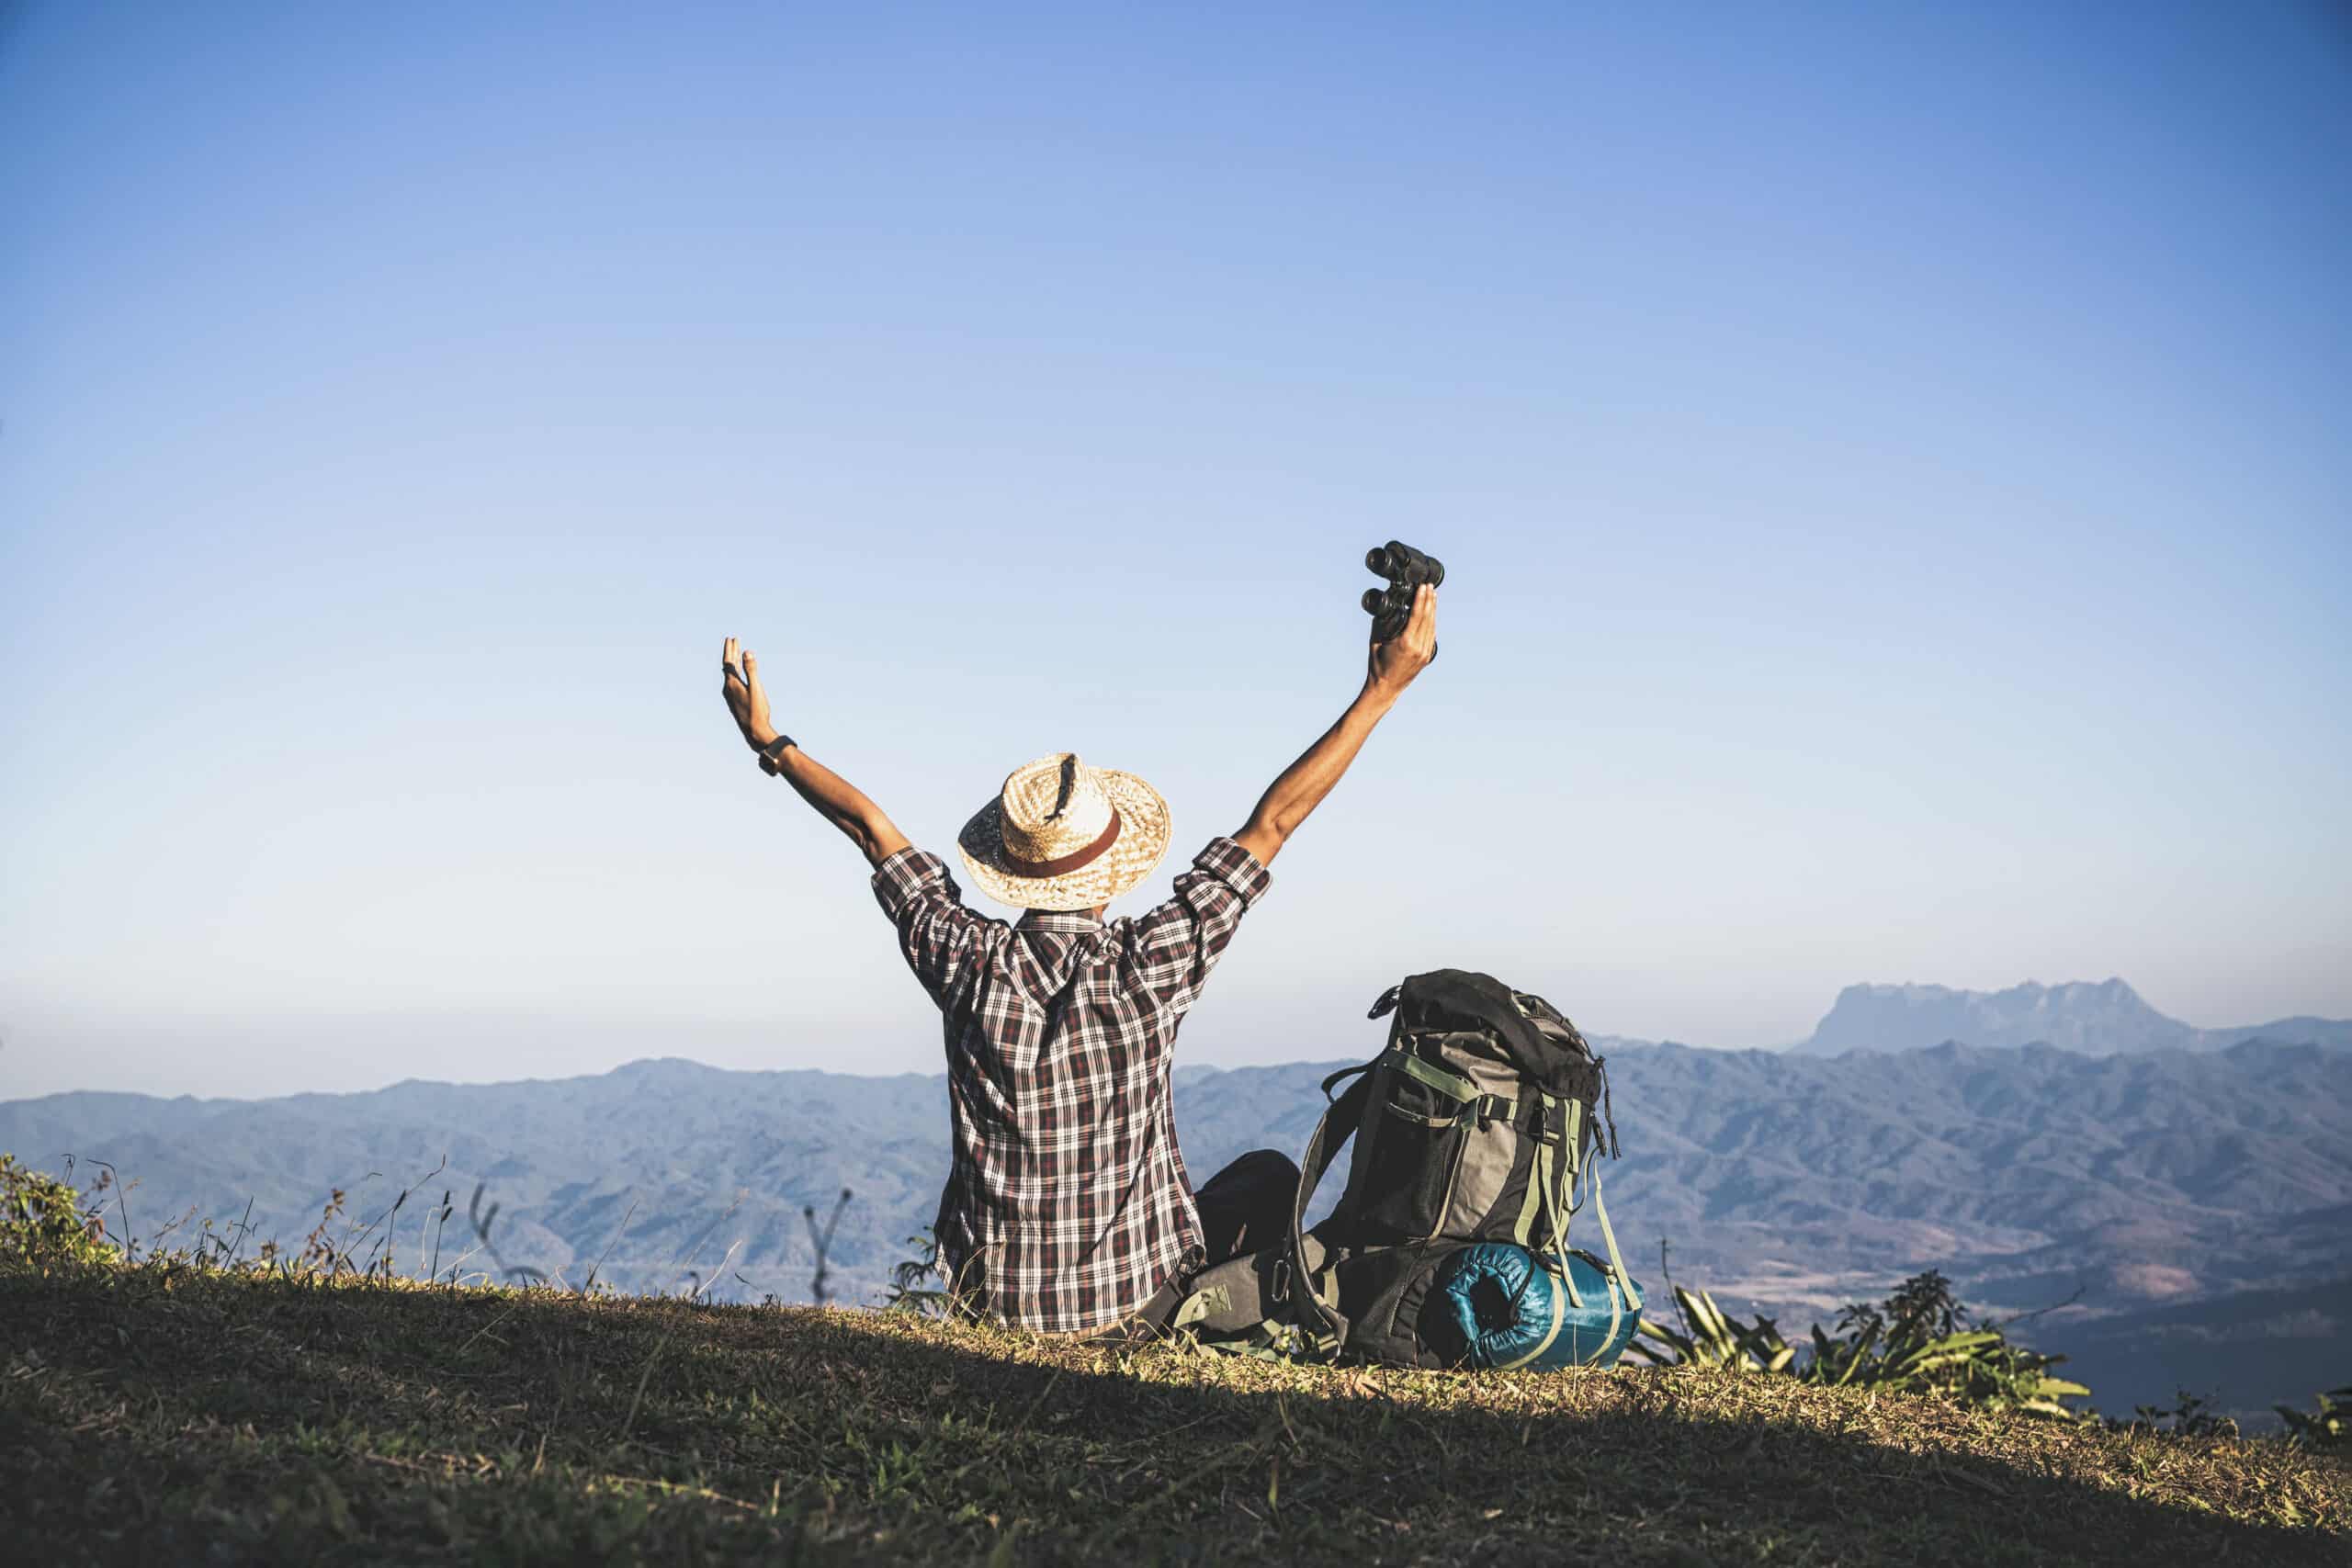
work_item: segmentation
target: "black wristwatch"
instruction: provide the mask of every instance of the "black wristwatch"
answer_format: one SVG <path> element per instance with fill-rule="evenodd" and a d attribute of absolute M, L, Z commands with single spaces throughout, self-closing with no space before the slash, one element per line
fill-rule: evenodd
<path fill-rule="evenodd" d="M 758 750 L 759 764 L 763 772 L 774 777 L 781 772 L 783 752 L 797 744 L 790 736 L 780 733 L 777 738 Z"/>

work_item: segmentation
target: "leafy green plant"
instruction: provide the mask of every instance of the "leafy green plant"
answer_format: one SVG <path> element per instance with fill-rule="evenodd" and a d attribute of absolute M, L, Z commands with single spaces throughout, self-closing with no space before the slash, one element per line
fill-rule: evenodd
<path fill-rule="evenodd" d="M 117 1261 L 120 1252 L 106 1236 L 101 1201 L 86 1201 L 76 1189 L 47 1174 L 18 1164 L 12 1155 L 0 1154 L 0 1262 L 46 1269 L 52 1267 Z"/>
<path fill-rule="evenodd" d="M 1774 1373 L 1787 1372 L 1797 1353 L 1780 1335 L 1773 1320 L 1759 1316 L 1754 1325 L 1745 1325 L 1724 1312 L 1708 1292 L 1675 1286 L 1672 1293 L 1688 1333 L 1679 1333 L 1645 1320 L 1640 1325 L 1640 1333 L 1654 1338 L 1674 1353 L 1669 1358 L 1636 1341 L 1632 1351 L 1659 1364 L 1689 1364 Z"/>
<path fill-rule="evenodd" d="M 1883 1303 L 1851 1304 L 1841 1313 L 1836 1335 L 1814 1325 L 1810 1357 L 1786 1343 L 1773 1320 L 1759 1316 L 1750 1325 L 1723 1311 L 1708 1292 L 1675 1286 L 1672 1292 L 1686 1332 L 1645 1320 L 1631 1352 L 1659 1366 L 1687 1364 L 1792 1376 L 1805 1382 L 1939 1392 L 1981 1409 L 2014 1409 L 2061 1419 L 2076 1418 L 2064 1400 L 2089 1396 L 2086 1386 L 2051 1375 L 2060 1359 L 2009 1342 L 1999 1325 L 1964 1327 L 1970 1315 L 1940 1272 L 1930 1270 L 1905 1280 Z"/>
<path fill-rule="evenodd" d="M 2239 1423 L 2233 1417 L 2213 1412 L 2210 1396 L 2195 1393 L 2186 1388 L 2177 1388 L 2174 1404 L 2136 1404 L 2133 1416 L 2129 1421 L 2109 1419 L 2105 1423 L 2110 1429 L 2166 1432 L 2180 1437 L 2240 1437 Z"/>
<path fill-rule="evenodd" d="M 2352 1386 L 2345 1386 L 2315 1394 L 2316 1413 L 2308 1413 L 2285 1405 L 2275 1406 L 2286 1423 L 2288 1440 L 2296 1447 L 2310 1450 L 2340 1449 L 2352 1444 Z"/>
<path fill-rule="evenodd" d="M 948 1293 L 935 1282 L 942 1279 L 938 1241 L 929 1226 L 919 1235 L 905 1238 L 905 1245 L 912 1250 L 912 1255 L 892 1265 L 885 1297 L 885 1311 L 906 1312 L 922 1317 L 944 1317 L 947 1313 Z"/>

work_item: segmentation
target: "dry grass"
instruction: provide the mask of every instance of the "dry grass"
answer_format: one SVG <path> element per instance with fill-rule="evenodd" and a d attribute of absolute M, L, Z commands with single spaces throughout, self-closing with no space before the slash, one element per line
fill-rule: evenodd
<path fill-rule="evenodd" d="M 142 1268 L 0 1276 L 6 1371 L 0 1377 L 0 1534 L 32 1562 L 1165 1562 L 1753 1563 L 2343 1562 L 2352 1558 L 2352 1475 L 2276 1443 L 2123 1434 L 1770 1379 L 1682 1370 L 1470 1377 L 1288 1367 L 1156 1348 L 1134 1352 L 868 1314 L 392 1285 L 323 1284 Z"/>

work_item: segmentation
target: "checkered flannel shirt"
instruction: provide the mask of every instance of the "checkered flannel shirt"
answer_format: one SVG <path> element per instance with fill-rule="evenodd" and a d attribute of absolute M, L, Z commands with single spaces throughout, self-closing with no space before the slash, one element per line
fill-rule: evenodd
<path fill-rule="evenodd" d="M 1139 1309 L 1171 1275 L 1203 1261 L 1201 1228 L 1173 1125 L 1170 1074 L 1176 1031 L 1242 918 L 1271 884 L 1268 871 L 1233 839 L 1216 838 L 1176 881 L 1174 897 L 1141 917 L 1100 923 L 1088 912 L 1030 911 L 1016 927 L 969 910 L 940 858 L 910 846 L 882 862 L 872 883 L 912 970 L 943 1010 L 953 1127 L 953 1161 L 934 1227 L 947 1277 L 968 1303 L 1022 1326 L 1054 1332 L 1076 1332 L 1112 1324 Z"/>

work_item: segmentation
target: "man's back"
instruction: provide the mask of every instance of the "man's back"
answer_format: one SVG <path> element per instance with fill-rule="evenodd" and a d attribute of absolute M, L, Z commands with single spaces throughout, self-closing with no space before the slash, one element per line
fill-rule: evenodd
<path fill-rule="evenodd" d="M 721 692 L 741 734 L 761 761 L 862 850 L 910 964 L 944 1011 L 954 1116 L 954 1163 L 936 1228 L 955 1289 L 1019 1324 L 1077 1330 L 1160 1310 L 1154 1293 L 1202 1258 L 1203 1226 L 1176 1143 L 1168 1089 L 1170 1049 L 1179 1024 L 1285 841 L 1343 775 L 1377 724 L 1435 655 L 1435 587 L 1421 583 L 1401 632 L 1376 616 L 1362 688 L 1336 722 L 1271 784 L 1237 835 L 1211 840 L 1168 903 L 1139 919 L 1100 925 L 1101 910 L 1152 874 L 1169 844 L 1167 804 L 1143 779 L 1058 753 L 1017 768 L 957 835 L 963 866 L 982 892 L 1031 913 L 1018 929 L 971 912 L 937 857 L 918 851 L 870 799 L 775 728 L 754 654 L 726 639 Z M 1250 1154 L 1211 1179 L 1197 1195 L 1215 1216 L 1210 1247 L 1221 1257 L 1276 1223 L 1267 1162 Z"/>
<path fill-rule="evenodd" d="M 1271 878 L 1256 858 L 1231 839 L 1217 838 L 1177 881 L 1175 897 L 1139 918 L 1102 923 L 1088 911 L 1031 911 L 1017 927 L 970 911 L 939 858 L 910 847 L 886 859 L 873 878 L 877 898 L 897 927 L 908 964 L 942 1010 L 950 1081 L 955 1159 L 934 1228 L 950 1277 L 961 1295 L 1024 1326 L 1061 1332 L 1095 1328 L 1134 1312 L 1173 1275 L 1201 1263 L 1200 1230 L 1173 1124 L 1169 1079 L 1176 1031 L 1245 912 L 1263 895 Z"/>

